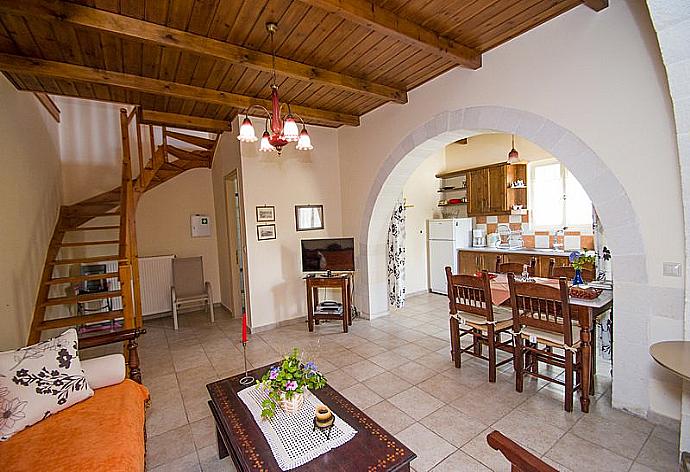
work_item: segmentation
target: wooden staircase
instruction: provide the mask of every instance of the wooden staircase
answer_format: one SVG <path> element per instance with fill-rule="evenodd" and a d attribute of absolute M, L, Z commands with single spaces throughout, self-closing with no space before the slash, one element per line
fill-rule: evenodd
<path fill-rule="evenodd" d="M 143 125 L 137 123 L 137 108 L 130 112 L 121 108 L 120 115 L 123 148 L 122 186 L 72 205 L 62 207 L 47 253 L 28 339 L 29 345 L 40 341 L 43 331 L 119 319 L 123 319 L 124 329 L 142 327 L 142 321 L 135 219 L 135 210 L 140 195 L 188 170 L 196 168 L 210 168 L 220 135 L 212 139 L 191 135 L 178 131 L 169 131 L 165 126 L 161 126 L 162 144 L 156 145 L 154 126 L 148 125 L 151 158 L 145 164 L 141 133 Z M 120 298 L 122 308 L 80 315 L 72 313 L 72 308 L 86 302 L 114 300 Z M 80 275 L 82 264 L 117 263 L 117 269 L 101 274 Z M 129 132 L 132 122 L 135 129 L 140 174 L 132 179 L 132 156 Z M 78 289 L 86 281 L 108 280 L 108 291 L 94 293 L 80 293 Z"/>

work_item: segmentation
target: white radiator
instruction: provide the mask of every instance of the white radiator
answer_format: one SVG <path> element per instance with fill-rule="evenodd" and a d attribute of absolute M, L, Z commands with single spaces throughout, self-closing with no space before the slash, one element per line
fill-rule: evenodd
<path fill-rule="evenodd" d="M 171 286 L 173 285 L 172 266 L 172 259 L 176 256 L 172 255 L 165 256 L 143 257 L 139 258 L 139 266 L 140 282 L 142 302 L 142 315 L 147 315 L 171 311 Z"/>

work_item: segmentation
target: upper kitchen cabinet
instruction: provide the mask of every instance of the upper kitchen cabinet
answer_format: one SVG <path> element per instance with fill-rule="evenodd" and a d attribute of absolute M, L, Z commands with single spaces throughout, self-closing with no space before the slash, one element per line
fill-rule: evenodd
<path fill-rule="evenodd" d="M 468 216 L 474 216 L 508 214 L 514 209 L 527 209 L 527 175 L 526 164 L 506 164 L 502 163 L 489 166 L 467 170 L 467 190 Z"/>

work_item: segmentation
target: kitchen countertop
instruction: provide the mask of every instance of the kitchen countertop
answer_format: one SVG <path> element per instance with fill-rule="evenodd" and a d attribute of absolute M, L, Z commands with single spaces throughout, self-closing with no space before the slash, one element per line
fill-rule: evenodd
<path fill-rule="evenodd" d="M 460 248 L 459 251 L 472 252 L 487 252 L 501 254 L 508 253 L 530 255 L 561 256 L 566 258 L 573 251 L 560 251 L 548 248 L 543 249 L 537 248 L 530 248 L 510 249 L 491 247 L 468 247 Z"/>

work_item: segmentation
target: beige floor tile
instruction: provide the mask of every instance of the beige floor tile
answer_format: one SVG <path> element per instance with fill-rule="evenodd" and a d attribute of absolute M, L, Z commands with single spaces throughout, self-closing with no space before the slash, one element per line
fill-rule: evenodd
<path fill-rule="evenodd" d="M 357 346 L 356 346 L 350 350 L 363 357 L 371 359 L 373 357 L 379 354 L 387 352 L 386 348 L 385 348 L 367 340 L 366 342 Z"/>
<path fill-rule="evenodd" d="M 388 401 L 413 418 L 419 420 L 440 408 L 444 405 L 441 401 L 420 389 L 416 387 L 412 387 L 395 395 Z"/>
<path fill-rule="evenodd" d="M 528 413 L 527 414 L 519 410 L 514 410 L 492 425 L 492 428 L 499 431 L 506 436 L 521 445 L 535 451 L 541 455 L 547 452 L 567 431 L 534 418 Z"/>
<path fill-rule="evenodd" d="M 382 401 L 384 399 L 368 388 L 364 384 L 358 383 L 339 392 L 356 406 L 361 409 L 365 409 Z"/>
<path fill-rule="evenodd" d="M 392 434 L 396 434 L 416 422 L 414 419 L 407 415 L 388 401 L 383 401 L 364 410 L 364 412 L 380 425 L 388 432 Z"/>
<path fill-rule="evenodd" d="M 212 414 L 208 405 L 208 401 L 209 397 L 207 393 L 205 394 L 197 394 L 183 395 L 183 402 L 189 423 L 208 417 Z"/>
<path fill-rule="evenodd" d="M 390 370 L 408 362 L 408 359 L 392 351 L 387 351 L 385 352 L 370 358 L 370 360 L 380 366 L 386 370 Z"/>
<path fill-rule="evenodd" d="M 429 393 L 440 400 L 446 403 L 450 403 L 471 391 L 471 389 L 460 382 L 459 379 L 437 374 L 418 384 L 417 387 Z"/>
<path fill-rule="evenodd" d="M 471 440 L 487 428 L 487 426 L 473 418 L 466 416 L 450 405 L 446 405 L 420 420 L 420 423 L 450 443 L 457 447 L 461 447 Z"/>
<path fill-rule="evenodd" d="M 606 418 L 599 417 L 591 414 L 586 414 L 580 419 L 571 430 L 572 433 L 580 437 L 596 444 L 600 444 L 615 453 L 630 459 L 634 459 L 638 455 L 650 434 L 651 430 L 646 432 L 631 428 L 626 428 L 618 421 Z"/>
<path fill-rule="evenodd" d="M 454 364 L 450 358 L 450 355 L 441 355 L 435 352 L 433 352 L 414 361 L 428 368 L 437 372 L 441 372 L 449 369 L 454 368 Z"/>
<path fill-rule="evenodd" d="M 677 469 L 678 465 L 679 450 L 676 445 L 656 436 L 651 436 L 644 445 L 635 461 L 656 471 L 672 471 Z"/>
<path fill-rule="evenodd" d="M 369 388 L 384 398 L 389 398 L 394 395 L 410 388 L 412 384 L 390 372 L 385 372 L 383 373 L 368 379 L 365 383 Z"/>
<path fill-rule="evenodd" d="M 327 380 L 329 385 L 340 392 L 346 388 L 356 384 L 357 380 L 353 377 L 342 370 L 339 369 L 331 372 L 327 375 Z"/>
<path fill-rule="evenodd" d="M 198 450 L 197 452 L 202 472 L 237 472 L 230 456 L 220 460 L 218 455 L 217 446 L 213 445 Z"/>
<path fill-rule="evenodd" d="M 579 402 L 575 402 L 572 412 L 565 412 L 563 399 L 556 395 L 546 392 L 540 391 L 523 403 L 518 405 L 517 409 L 535 421 L 547 423 L 565 430 L 570 429 L 583 415 L 579 408 Z"/>
<path fill-rule="evenodd" d="M 473 458 L 462 451 L 458 450 L 445 459 L 431 470 L 434 472 L 491 472 L 491 470 Z"/>
<path fill-rule="evenodd" d="M 172 461 L 155 467 L 152 469 L 146 468 L 152 472 L 196 472 L 201 470 L 197 454 L 196 452 L 192 452 L 178 459 Z"/>
<path fill-rule="evenodd" d="M 342 367 L 341 370 L 361 382 L 363 382 L 368 379 L 384 372 L 383 368 L 369 360 L 365 359 L 356 363 Z"/>
<path fill-rule="evenodd" d="M 417 344 L 412 343 L 405 344 L 391 351 L 401 356 L 410 360 L 415 360 L 428 354 L 433 352 Z M 416 339 L 420 339 L 419 337 Z"/>
<path fill-rule="evenodd" d="M 191 423 L 190 425 L 194 442 L 197 450 L 216 444 L 216 431 L 215 422 L 212 416 L 207 417 Z"/>
<path fill-rule="evenodd" d="M 193 453 L 195 453 L 195 449 L 191 429 L 189 425 L 185 425 L 175 429 L 147 439 L 146 457 L 147 466 L 152 468 L 160 465 L 169 463 Z"/>
<path fill-rule="evenodd" d="M 416 470 L 421 472 L 430 470 L 447 457 L 457 450 L 455 447 L 419 423 L 416 423 L 395 435 L 398 440 L 399 440 L 414 452 L 416 453 L 417 457 L 412 463 L 412 467 Z"/>
<path fill-rule="evenodd" d="M 631 465 L 632 461 L 614 453 L 609 450 L 589 442 L 573 434 L 569 433 L 559 440 L 546 455 L 549 458 L 564 466 L 576 471 L 583 470 L 594 472 L 608 472 L 627 471 Z"/>
<path fill-rule="evenodd" d="M 656 470 L 649 467 L 645 465 L 635 462 L 629 470 L 629 472 L 656 472 Z M 678 468 L 673 468 L 675 469 L 668 469 L 668 472 L 676 472 Z"/>
<path fill-rule="evenodd" d="M 491 448 L 486 441 L 486 437 L 493 429 L 486 429 L 473 438 L 473 439 L 459 449 L 464 452 L 493 471 L 498 472 L 511 472 L 510 464 L 501 453 Z"/>
<path fill-rule="evenodd" d="M 436 374 L 436 372 L 415 362 L 409 362 L 389 371 L 409 382 L 414 385 L 415 385 L 423 381 Z"/>
<path fill-rule="evenodd" d="M 176 388 L 165 394 L 151 395 L 151 403 L 146 412 L 146 431 L 149 436 L 154 436 L 187 424 L 188 422 L 181 395 Z"/>
<path fill-rule="evenodd" d="M 446 370 L 440 373 L 442 375 L 447 376 L 453 379 L 457 379 L 460 383 L 471 388 L 476 388 L 487 383 L 488 381 L 488 367 L 484 366 L 483 368 L 473 364 L 467 364 L 463 358 L 463 364 L 461 368 L 454 368 Z"/>

